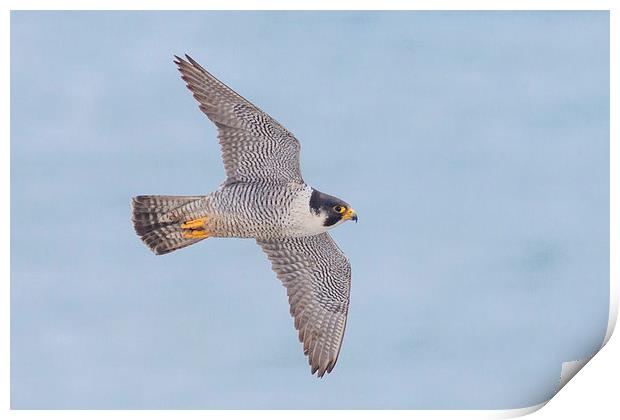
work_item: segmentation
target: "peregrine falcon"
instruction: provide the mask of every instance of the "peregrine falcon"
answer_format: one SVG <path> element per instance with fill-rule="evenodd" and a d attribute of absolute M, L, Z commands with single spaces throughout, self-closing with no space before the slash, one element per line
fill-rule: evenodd
<path fill-rule="evenodd" d="M 357 221 L 357 214 L 347 202 L 319 191 L 306 184 L 301 175 L 299 159 L 300 143 L 291 133 L 275 120 L 214 77 L 187 54 L 184 59 L 176 56 L 175 63 L 202 111 L 216 126 L 227 178 L 216 191 L 204 196 L 179 196 L 143 195 L 132 198 L 132 220 L 135 231 L 146 245 L 157 255 L 165 254 L 211 237 L 253 238 L 267 255 L 276 274 L 286 288 L 292 317 L 313 373 L 320 377 L 332 371 L 338 358 L 344 334 L 349 303 L 351 272 L 348 260 L 327 232 L 348 220 Z"/>

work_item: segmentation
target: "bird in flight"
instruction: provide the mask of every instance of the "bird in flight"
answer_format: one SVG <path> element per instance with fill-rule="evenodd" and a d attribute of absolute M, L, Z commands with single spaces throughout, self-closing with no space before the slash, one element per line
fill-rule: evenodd
<path fill-rule="evenodd" d="M 313 374 L 319 377 L 332 371 L 338 358 L 344 334 L 349 303 L 351 272 L 348 260 L 327 232 L 348 220 L 357 221 L 357 214 L 347 202 L 319 191 L 306 184 L 301 175 L 299 157 L 301 144 L 292 134 L 275 120 L 214 77 L 187 54 L 185 59 L 175 56 L 175 63 L 202 111 L 217 127 L 221 153 L 227 177 L 217 190 L 205 196 L 140 195 L 132 198 L 132 220 L 135 231 L 146 245 L 157 255 L 165 254 L 211 237 L 254 238 L 271 262 L 273 270 L 287 290 L 291 314 Z"/>

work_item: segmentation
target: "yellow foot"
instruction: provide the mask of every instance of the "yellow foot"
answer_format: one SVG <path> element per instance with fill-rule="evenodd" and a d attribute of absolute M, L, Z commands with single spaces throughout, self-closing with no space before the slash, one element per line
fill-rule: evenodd
<path fill-rule="evenodd" d="M 209 232 L 206 231 L 206 227 L 207 217 L 202 218 L 194 219 L 181 224 L 181 227 L 183 230 L 182 234 L 184 238 L 192 239 L 197 238 L 195 239 L 205 238 L 210 236 Z"/>
<path fill-rule="evenodd" d="M 204 229 L 207 220 L 206 216 L 202 218 L 196 219 L 188 221 L 182 224 L 181 227 L 183 229 Z"/>
<path fill-rule="evenodd" d="M 182 232 L 184 238 L 204 238 L 209 237 L 209 236 L 208 232 L 202 229 L 200 230 L 186 230 Z"/>

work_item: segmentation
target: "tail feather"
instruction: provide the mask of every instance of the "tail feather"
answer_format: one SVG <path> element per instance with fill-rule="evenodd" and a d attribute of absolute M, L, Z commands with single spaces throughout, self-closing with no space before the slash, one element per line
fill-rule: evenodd
<path fill-rule="evenodd" d="M 185 220 L 179 220 L 178 217 L 171 217 L 171 212 L 179 208 L 202 198 L 201 196 L 137 196 L 132 199 L 132 220 L 135 231 L 144 243 L 157 255 L 165 254 L 198 242 L 205 238 L 188 238 L 184 236 L 181 225 Z"/>

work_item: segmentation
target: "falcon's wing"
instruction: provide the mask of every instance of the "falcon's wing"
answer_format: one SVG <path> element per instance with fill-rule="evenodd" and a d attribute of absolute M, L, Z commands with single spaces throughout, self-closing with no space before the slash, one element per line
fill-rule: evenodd
<path fill-rule="evenodd" d="M 287 289 L 291 314 L 294 318 L 295 327 L 299 332 L 299 338 L 304 347 L 304 353 L 308 356 L 312 374 L 318 371 L 319 378 L 332 370 L 337 360 L 344 334 L 348 309 L 351 278 L 350 263 L 327 232 L 315 236 L 257 241 L 272 262 L 272 268 Z"/>
<path fill-rule="evenodd" d="M 275 182 L 294 182 L 303 183 L 299 165 L 300 144 L 296 138 L 276 121 L 214 77 L 190 57 L 186 55 L 187 61 L 176 56 L 176 63 L 184 81 L 199 103 L 199 107 L 218 128 L 218 136 L 225 168 L 229 180 L 249 181 L 260 180 Z"/>

